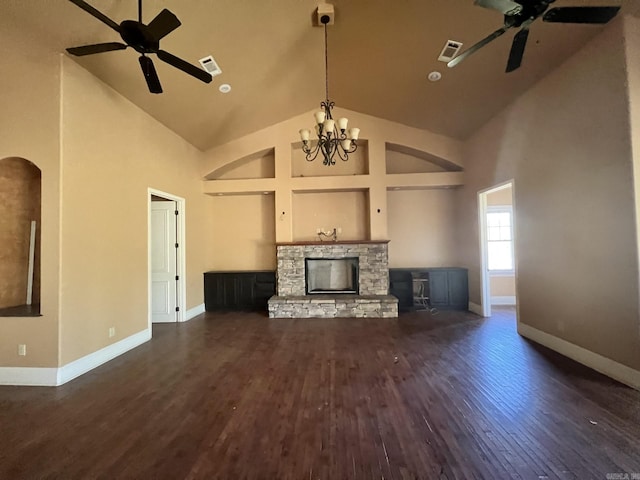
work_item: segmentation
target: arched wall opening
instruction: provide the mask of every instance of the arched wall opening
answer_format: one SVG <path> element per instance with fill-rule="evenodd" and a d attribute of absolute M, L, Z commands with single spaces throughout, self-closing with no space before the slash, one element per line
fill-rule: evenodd
<path fill-rule="evenodd" d="M 41 170 L 33 163 L 23 158 L 9 157 L 0 160 L 0 316 L 36 316 L 40 314 L 40 283 L 41 193 Z"/>

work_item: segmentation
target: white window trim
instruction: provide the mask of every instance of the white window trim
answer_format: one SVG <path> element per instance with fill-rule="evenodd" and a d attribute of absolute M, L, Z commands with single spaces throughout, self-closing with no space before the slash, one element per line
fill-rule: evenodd
<path fill-rule="evenodd" d="M 504 277 L 515 276 L 515 256 L 514 235 L 514 230 L 513 209 L 512 205 L 488 205 L 486 212 L 487 214 L 492 213 L 501 213 L 506 212 L 510 214 L 511 222 L 510 221 L 511 237 L 511 242 L 512 246 L 511 250 L 512 256 L 512 261 L 514 268 L 509 270 L 491 270 L 487 268 L 490 277 Z M 491 241 L 487 240 L 487 244 Z"/>

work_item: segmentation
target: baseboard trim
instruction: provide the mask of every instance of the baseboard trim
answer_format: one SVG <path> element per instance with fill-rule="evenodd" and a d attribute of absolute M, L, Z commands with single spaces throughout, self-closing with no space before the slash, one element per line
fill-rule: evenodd
<path fill-rule="evenodd" d="M 481 306 L 475 303 L 471 302 L 469 302 L 468 305 L 468 310 L 478 315 L 483 316 L 483 311 Z"/>
<path fill-rule="evenodd" d="M 57 368 L 25 367 L 0 367 L 0 385 L 25 386 L 57 386 Z"/>
<path fill-rule="evenodd" d="M 511 306 L 516 305 L 516 297 L 514 296 L 492 296 L 491 299 L 491 305 L 498 305 L 496 306 L 506 305 Z"/>
<path fill-rule="evenodd" d="M 197 316 L 203 313 L 205 313 L 205 306 L 203 302 L 202 304 L 198 305 L 197 306 L 187 310 L 186 313 L 185 317 L 185 321 L 188 321 Z"/>
<path fill-rule="evenodd" d="M 148 328 L 137 333 L 72 362 L 58 369 L 58 385 L 61 385 L 99 366 L 150 340 L 151 338 L 151 332 Z"/>
<path fill-rule="evenodd" d="M 151 339 L 151 332 L 148 328 L 135 334 L 59 368 L 23 367 L 0 367 L 0 385 L 27 386 L 59 386 L 119 356 Z"/>
<path fill-rule="evenodd" d="M 555 351 L 635 389 L 640 390 L 640 371 L 636 370 L 603 356 L 598 354 L 525 324 L 519 322 L 517 330 L 520 335 Z"/>

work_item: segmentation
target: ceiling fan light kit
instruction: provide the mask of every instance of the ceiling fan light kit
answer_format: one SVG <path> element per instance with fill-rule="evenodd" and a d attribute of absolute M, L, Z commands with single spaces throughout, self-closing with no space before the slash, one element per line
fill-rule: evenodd
<path fill-rule="evenodd" d="M 323 156 L 323 165 L 330 166 L 336 163 L 335 158 L 336 154 L 342 161 L 347 161 L 349 154 L 356 151 L 360 128 L 348 128 L 348 119 L 344 117 L 334 120 L 332 114 L 335 103 L 329 99 L 328 80 L 327 25 L 333 24 L 334 13 L 333 6 L 329 4 L 320 4 L 317 9 L 318 23 L 324 26 L 325 91 L 325 101 L 321 102 L 321 110 L 314 113 L 315 126 L 314 130 L 317 137 L 317 143 L 313 147 L 310 138 L 312 132 L 308 129 L 298 130 L 307 161 L 314 161 L 321 151 Z"/>
<path fill-rule="evenodd" d="M 124 43 L 112 42 L 67 48 L 67 52 L 76 56 L 82 56 L 118 50 L 123 50 L 130 47 L 140 53 L 139 62 L 150 93 L 158 94 L 163 92 L 162 87 L 152 60 L 147 54 L 156 54 L 160 60 L 206 83 L 210 83 L 213 79 L 211 74 L 170 53 L 160 49 L 160 40 L 179 27 L 181 23 L 175 15 L 165 8 L 147 25 L 142 22 L 142 0 L 138 0 L 138 20 L 125 20 L 118 24 L 83 0 L 68 0 L 119 33 Z"/>
<path fill-rule="evenodd" d="M 512 72 L 521 66 L 528 38 L 530 25 L 541 16 L 544 22 L 583 24 L 605 24 L 615 17 L 621 7 L 615 6 L 591 6 L 561 7 L 549 8 L 555 0 L 521 0 L 517 1 L 511 0 L 475 0 L 474 4 L 486 8 L 498 11 L 504 15 L 504 25 L 448 62 L 448 67 L 454 67 L 474 53 L 501 36 L 513 27 L 520 29 L 514 36 L 505 72 Z"/>

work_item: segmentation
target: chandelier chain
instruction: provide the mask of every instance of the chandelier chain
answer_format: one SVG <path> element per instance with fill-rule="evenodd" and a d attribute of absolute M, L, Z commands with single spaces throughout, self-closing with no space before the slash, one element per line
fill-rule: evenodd
<path fill-rule="evenodd" d="M 316 122 L 315 129 L 317 136 L 317 142 L 312 143 L 310 137 L 311 131 L 307 129 L 298 130 L 302 141 L 302 147 L 306 160 L 310 162 L 315 160 L 321 152 L 324 165 L 336 165 L 336 157 L 346 162 L 350 154 L 357 150 L 357 142 L 360 129 L 356 128 L 347 129 L 348 119 L 344 117 L 340 118 L 336 121 L 333 119 L 332 110 L 335 104 L 329 98 L 329 76 L 328 53 L 328 33 L 327 26 L 330 21 L 329 15 L 322 15 L 319 19 L 324 27 L 324 49 L 325 71 L 325 100 L 320 103 L 321 110 L 314 114 Z"/>
<path fill-rule="evenodd" d="M 324 23 L 324 32 L 325 54 L 325 86 L 326 98 L 328 102 L 329 96 L 329 92 L 328 94 L 329 89 L 328 84 L 329 80 L 328 71 L 328 42 L 327 27 L 327 23 Z"/>

